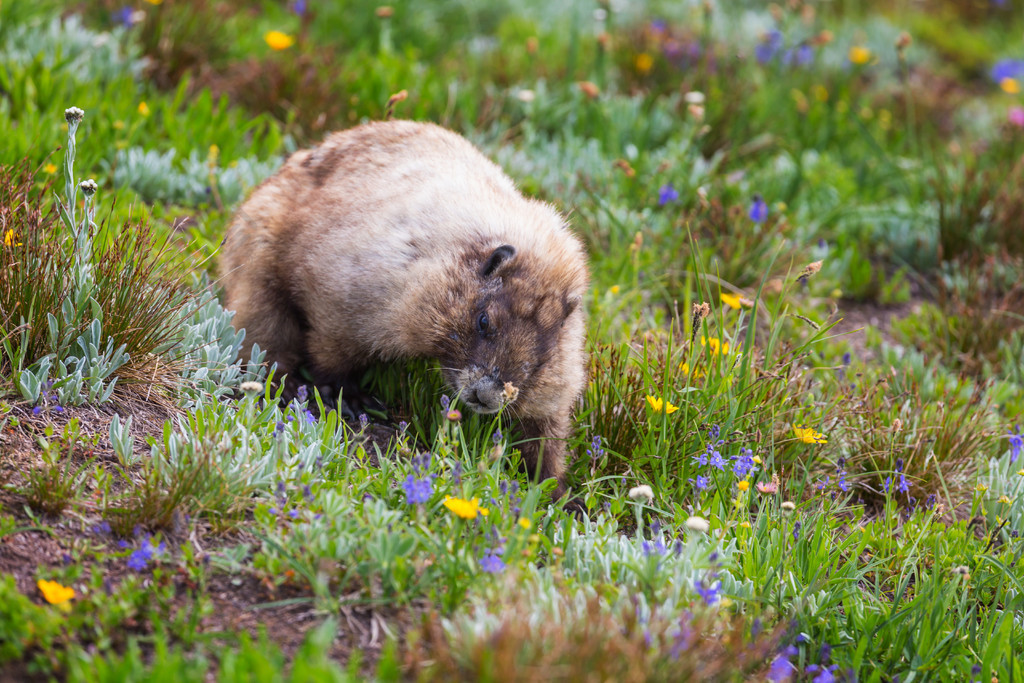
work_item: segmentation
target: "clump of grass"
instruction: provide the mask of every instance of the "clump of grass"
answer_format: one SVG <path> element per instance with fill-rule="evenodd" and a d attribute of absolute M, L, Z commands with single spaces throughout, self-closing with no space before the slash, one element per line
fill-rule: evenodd
<path fill-rule="evenodd" d="M 30 507 L 34 510 L 53 516 L 61 514 L 80 494 L 85 482 L 84 473 L 92 461 L 88 460 L 76 468 L 73 461 L 76 455 L 81 456 L 79 422 L 76 418 L 65 424 L 61 437 L 53 438 L 53 426 L 46 427 L 46 437 L 39 440 L 43 465 L 26 472 L 26 483 L 22 491 Z"/>
<path fill-rule="evenodd" d="M 579 607 L 564 604 L 539 609 L 533 597 L 518 590 L 485 628 L 462 618 L 446 629 L 436 612 L 424 614 L 419 631 L 409 636 L 404 663 L 409 674 L 419 680 L 484 680 L 505 682 L 547 680 L 608 680 L 632 682 L 693 680 L 726 681 L 750 677 L 767 670 L 768 659 L 777 645 L 779 633 L 757 633 L 740 617 L 717 619 L 707 614 L 664 617 L 656 610 L 646 617 L 638 606 L 628 604 L 610 610 L 595 596 Z"/>

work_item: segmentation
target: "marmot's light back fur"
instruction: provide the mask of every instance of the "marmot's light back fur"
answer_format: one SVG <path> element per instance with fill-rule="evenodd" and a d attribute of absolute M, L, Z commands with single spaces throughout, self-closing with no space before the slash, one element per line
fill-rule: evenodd
<path fill-rule="evenodd" d="M 221 270 L 228 308 L 236 311 L 234 326 L 246 329 L 246 350 L 257 342 L 294 390 L 299 369 L 306 366 L 318 386 L 337 386 L 371 362 L 419 357 L 438 358 L 446 381 L 465 405 L 480 413 L 495 413 L 510 396 L 505 387 L 519 389 L 507 411 L 519 421 L 527 441 L 521 447 L 527 467 L 542 478 L 558 477 L 560 493 L 571 408 L 585 381 L 583 294 L 589 282 L 583 250 L 557 211 L 547 204 L 523 197 L 504 173 L 461 136 L 431 124 L 395 121 L 368 124 L 330 135 L 321 146 L 293 154 L 278 173 L 260 186 L 238 211 L 222 247 Z"/>

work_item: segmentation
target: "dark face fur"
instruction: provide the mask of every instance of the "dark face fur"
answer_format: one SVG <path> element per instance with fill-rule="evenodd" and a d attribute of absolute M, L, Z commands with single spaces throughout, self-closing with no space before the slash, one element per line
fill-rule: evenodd
<path fill-rule="evenodd" d="M 539 286 L 537 274 L 530 272 L 530 264 L 509 245 L 503 245 L 482 256 L 469 257 L 467 266 L 474 267 L 476 288 L 472 296 L 457 296 L 455 328 L 449 334 L 440 357 L 446 381 L 468 407 L 479 413 L 495 413 L 506 403 L 515 400 L 517 393 L 527 397 L 544 379 L 546 369 L 561 361 L 557 358 L 558 342 L 563 324 L 579 303 L 580 297 L 569 292 L 567 287 L 544 288 Z"/>

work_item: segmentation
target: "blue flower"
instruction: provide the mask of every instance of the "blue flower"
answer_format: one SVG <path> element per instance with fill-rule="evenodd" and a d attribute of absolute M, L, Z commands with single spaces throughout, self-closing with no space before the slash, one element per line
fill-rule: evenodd
<path fill-rule="evenodd" d="M 644 540 L 642 544 L 642 550 L 645 557 L 650 557 L 652 554 L 657 556 L 666 555 L 668 551 L 662 539 L 659 538 L 655 543 L 651 543 L 650 541 Z"/>
<path fill-rule="evenodd" d="M 813 683 L 833 683 L 837 680 L 834 674 L 838 668 L 838 664 L 834 664 L 828 667 L 816 665 L 812 664 L 804 669 L 806 674 L 818 673 L 812 680 Z"/>
<path fill-rule="evenodd" d="M 1024 60 L 1016 59 L 1004 59 L 995 63 L 991 70 L 991 76 L 994 82 L 998 84 L 1005 79 L 1010 78 L 1017 80 L 1024 80 Z"/>
<path fill-rule="evenodd" d="M 909 489 L 909 485 L 906 479 L 905 474 L 900 473 L 900 478 L 898 486 L 898 490 L 903 493 L 907 493 Z"/>
<path fill-rule="evenodd" d="M 706 490 L 709 484 L 709 479 L 703 475 L 699 475 L 694 479 L 689 479 L 689 482 L 692 483 L 697 490 L 700 491 Z"/>
<path fill-rule="evenodd" d="M 406 503 L 410 505 L 427 503 L 433 493 L 432 480 L 430 477 L 423 479 L 417 479 L 414 475 L 410 474 L 402 485 L 406 496 Z"/>
<path fill-rule="evenodd" d="M 480 561 L 480 567 L 482 571 L 493 574 L 499 573 L 505 569 L 506 565 L 498 554 L 501 550 L 487 550 Z"/>
<path fill-rule="evenodd" d="M 749 219 L 756 223 L 760 223 L 766 220 L 768 213 L 768 205 L 760 194 L 755 194 L 752 200 L 748 213 Z"/>
<path fill-rule="evenodd" d="M 742 449 L 741 454 L 733 457 L 734 462 L 733 471 L 736 477 L 742 479 L 746 477 L 754 468 L 753 451 L 750 449 Z"/>
<path fill-rule="evenodd" d="M 659 190 L 659 201 L 658 199 L 659 206 L 663 206 L 668 203 L 676 201 L 680 195 L 678 193 L 671 184 L 664 184 Z"/>
<path fill-rule="evenodd" d="M 777 30 L 770 30 L 764 37 L 754 50 L 755 57 L 760 64 L 765 64 L 772 60 L 783 46 L 783 38 L 781 33 Z"/>
<path fill-rule="evenodd" d="M 891 481 L 891 477 L 886 477 L 886 478 L 883 485 L 884 487 L 884 492 L 889 493 Z"/>
<path fill-rule="evenodd" d="M 712 605 L 718 602 L 720 596 L 721 582 L 717 581 L 711 586 L 707 588 L 704 587 L 703 582 L 699 581 L 695 581 L 695 590 L 697 592 L 707 605 Z"/>
<path fill-rule="evenodd" d="M 720 435 L 721 427 L 717 424 L 712 424 L 710 428 L 708 433 L 711 440 L 716 440 Z"/>
<path fill-rule="evenodd" d="M 798 655 L 798 649 L 791 645 L 787 647 L 773 660 L 767 675 L 768 679 L 774 683 L 781 683 L 792 677 L 796 672 L 795 666 L 791 663 L 789 658 Z"/>
<path fill-rule="evenodd" d="M 112 13 L 112 19 L 117 23 L 129 29 L 134 23 L 134 9 L 130 6 L 125 6 L 118 10 Z"/>
<path fill-rule="evenodd" d="M 725 461 L 722 457 L 719 451 L 716 450 L 711 453 L 709 460 L 709 464 L 719 470 L 724 472 L 725 466 Z"/>
<path fill-rule="evenodd" d="M 1009 439 L 1010 455 L 1009 463 L 1012 464 L 1019 458 L 1024 448 L 1024 434 L 1022 434 L 1020 425 L 1016 425 L 1016 433 L 1012 432 L 1006 435 Z"/>
<path fill-rule="evenodd" d="M 849 492 L 849 486 L 846 479 L 846 470 L 840 470 L 837 484 L 840 489 L 844 492 Z"/>
<path fill-rule="evenodd" d="M 799 541 L 800 530 L 802 525 L 800 521 L 796 521 L 793 528 L 792 535 L 795 541 Z"/>

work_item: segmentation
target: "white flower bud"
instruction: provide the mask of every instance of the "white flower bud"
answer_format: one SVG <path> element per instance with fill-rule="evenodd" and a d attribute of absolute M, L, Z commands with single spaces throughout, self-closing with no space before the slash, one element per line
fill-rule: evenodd
<path fill-rule="evenodd" d="M 87 197 L 91 197 L 97 191 L 98 187 L 97 183 L 94 180 L 90 179 L 81 182 L 79 187 L 82 191 Z"/>
<path fill-rule="evenodd" d="M 708 533 L 710 529 L 710 523 L 705 519 L 698 516 L 691 516 L 684 523 L 689 530 L 702 532 L 704 533 Z"/>
<path fill-rule="evenodd" d="M 628 497 L 633 500 L 645 503 L 649 503 L 654 497 L 652 489 L 649 485 L 640 485 L 630 489 L 628 493 Z"/>
<path fill-rule="evenodd" d="M 68 123 L 71 124 L 79 122 L 84 118 L 84 112 L 82 109 L 73 106 L 65 110 L 65 118 Z"/>

